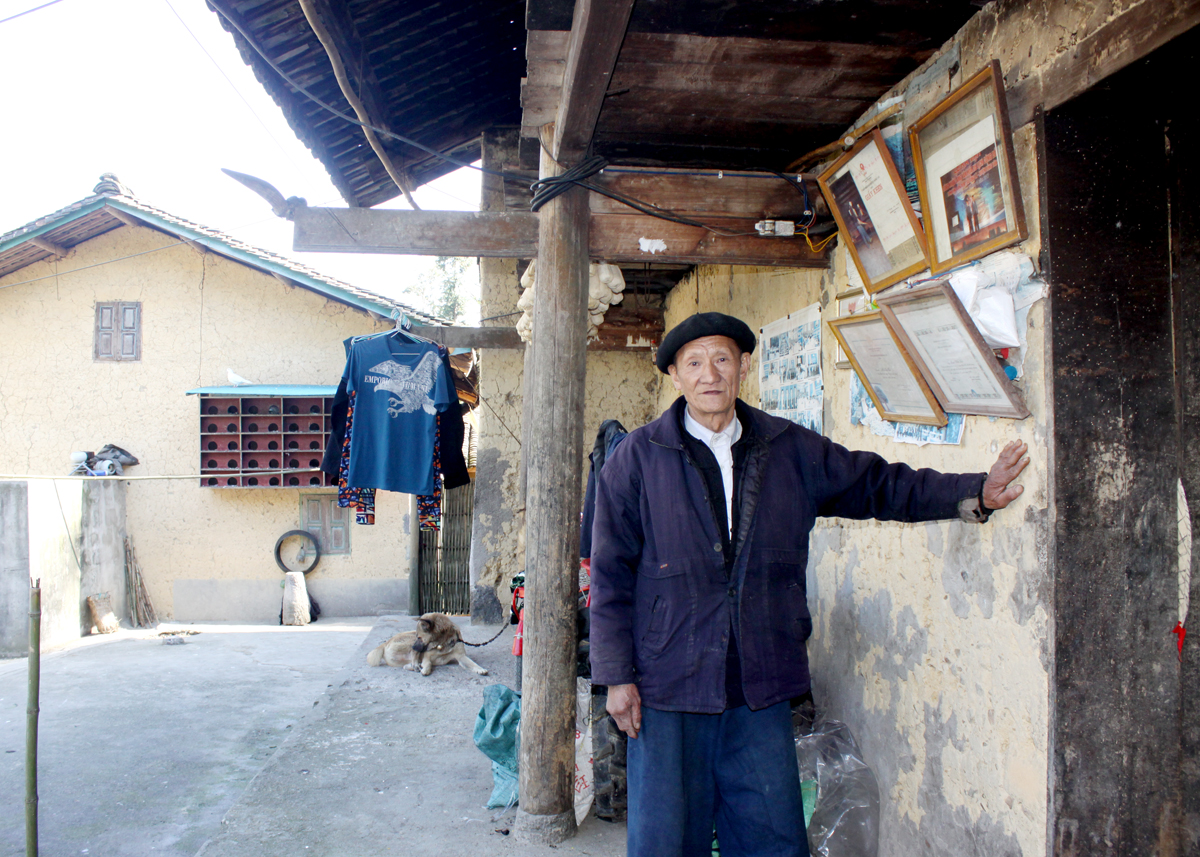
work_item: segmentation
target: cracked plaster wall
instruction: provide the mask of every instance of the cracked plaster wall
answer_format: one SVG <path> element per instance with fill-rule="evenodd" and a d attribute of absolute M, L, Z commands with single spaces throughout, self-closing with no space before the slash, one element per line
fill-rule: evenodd
<path fill-rule="evenodd" d="M 915 446 L 895 443 L 849 423 L 849 369 L 834 368 L 836 344 L 826 325 L 823 340 L 824 434 L 847 447 L 874 451 L 891 460 L 948 472 L 986 471 L 1005 442 L 1019 438 L 1029 443 L 1031 463 L 1022 477 L 1025 495 L 982 527 L 955 521 L 912 525 L 827 519 L 819 522 L 811 538 L 808 589 L 815 627 L 809 648 L 817 706 L 850 725 L 881 785 L 881 857 L 912 855 L 1032 857 L 1047 854 L 1050 694 L 1053 636 L 1050 613 L 1051 422 L 1044 300 L 1031 309 L 1025 375 L 1018 384 L 1033 415 L 1024 421 L 968 417 L 961 446 Z M 720 310 L 742 318 L 755 329 L 818 301 L 826 321 L 836 312 L 835 295 L 847 287 L 844 250 L 834 251 L 829 271 L 702 266 L 670 293 L 666 317 L 668 330 L 693 312 Z M 1039 258 L 1036 140 L 1032 123 L 1013 132 L 1030 238 L 1016 249 Z M 952 81 L 956 86 L 996 52 L 973 42 L 961 46 L 963 67 Z M 757 354 L 741 398 L 758 405 Z M 675 389 L 666 380 L 660 385 L 659 410 L 675 399 Z M 979 32 L 976 19 L 962 33 Z M 949 81 L 934 84 L 946 93 Z"/>
<path fill-rule="evenodd" d="M 102 263 L 172 244 L 172 238 L 149 229 L 122 227 L 77 246 L 66 259 L 32 265 L 0 279 L 0 315 L 7 333 L 0 354 L 0 475 L 59 475 L 68 472 L 71 450 L 95 450 L 109 441 L 140 457 L 130 476 L 195 474 L 199 459 L 198 399 L 183 394 L 196 386 L 227 385 L 226 367 L 257 383 L 336 384 L 344 363 L 343 338 L 390 327 L 366 314 L 212 253 L 201 256 L 184 244 L 106 265 Z M 189 479 L 127 483 L 127 523 L 152 599 L 161 618 L 272 620 L 278 615 L 280 573 L 271 554 L 278 535 L 300 526 L 301 489 L 207 489 Z M 328 614 L 407 610 L 411 549 L 412 498 L 381 491 L 375 527 L 351 526 L 349 556 L 324 556 L 309 584 Z M 142 302 L 142 361 L 125 363 L 93 362 L 94 303 L 115 300 Z M 24 281 L 56 273 L 60 276 L 29 283 Z"/>

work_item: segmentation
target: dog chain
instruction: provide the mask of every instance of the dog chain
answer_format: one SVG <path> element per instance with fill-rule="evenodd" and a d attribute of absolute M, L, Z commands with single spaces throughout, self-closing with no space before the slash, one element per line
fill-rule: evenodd
<path fill-rule="evenodd" d="M 464 645 L 472 647 L 480 647 L 485 646 L 498 639 L 508 626 L 507 624 L 502 625 L 498 632 L 490 639 L 482 643 L 471 643 L 463 640 Z"/>

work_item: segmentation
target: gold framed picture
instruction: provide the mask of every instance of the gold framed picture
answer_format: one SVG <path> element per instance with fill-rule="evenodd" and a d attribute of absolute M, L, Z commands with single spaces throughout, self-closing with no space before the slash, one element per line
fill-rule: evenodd
<path fill-rule="evenodd" d="M 928 264 L 925 236 L 910 203 L 902 180 L 896 168 L 883 135 L 876 129 L 863 137 L 818 177 L 818 182 L 841 232 L 851 259 L 861 275 L 867 292 L 874 293 L 926 268 Z"/>
<path fill-rule="evenodd" d="M 828 324 L 846 354 L 880 415 L 887 420 L 943 426 L 947 423 L 946 415 L 917 367 L 899 339 L 894 335 L 880 311 L 876 310 L 832 320 Z"/>
<path fill-rule="evenodd" d="M 1012 138 L 999 62 L 993 61 L 910 126 L 909 134 L 918 184 L 930 269 L 934 275 L 1025 239 L 1027 232 L 1012 146 Z"/>
<path fill-rule="evenodd" d="M 994 416 L 1023 419 L 1030 415 L 1028 408 L 947 281 L 943 280 L 927 286 L 879 298 L 880 312 L 946 412 Z"/>

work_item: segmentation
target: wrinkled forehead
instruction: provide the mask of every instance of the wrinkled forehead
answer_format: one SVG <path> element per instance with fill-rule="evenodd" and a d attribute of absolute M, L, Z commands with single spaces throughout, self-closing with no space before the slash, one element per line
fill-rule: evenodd
<path fill-rule="evenodd" d="M 674 362 L 678 364 L 686 361 L 692 357 L 701 356 L 716 356 L 725 355 L 737 359 L 741 354 L 741 350 L 737 344 L 732 338 L 721 335 L 709 335 L 692 340 L 680 347 L 676 353 Z"/>

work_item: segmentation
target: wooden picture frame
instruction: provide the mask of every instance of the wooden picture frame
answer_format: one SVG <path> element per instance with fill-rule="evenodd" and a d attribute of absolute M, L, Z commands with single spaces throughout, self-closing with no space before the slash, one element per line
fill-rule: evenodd
<path fill-rule="evenodd" d="M 867 293 L 874 293 L 928 267 L 925 235 L 908 199 L 904 183 L 896 168 L 885 139 L 877 128 L 862 138 L 818 177 L 818 182 L 842 235 L 849 254 L 861 276 Z"/>
<path fill-rule="evenodd" d="M 1013 151 L 1012 138 L 1000 66 L 995 59 L 910 126 L 909 133 L 918 184 L 930 269 L 935 275 L 1025 239 L 1027 231 Z"/>
<path fill-rule="evenodd" d="M 942 408 L 947 412 L 1023 419 L 1031 415 L 1022 398 L 947 281 L 943 280 L 927 286 L 883 297 L 878 300 L 880 310 L 890 327 L 927 381 Z"/>
<path fill-rule="evenodd" d="M 880 415 L 887 420 L 943 426 L 947 423 L 946 414 L 900 340 L 894 334 L 880 311 L 876 310 L 829 321 L 829 326 L 845 352 Z"/>
<path fill-rule="evenodd" d="M 851 287 L 835 296 L 835 318 L 843 318 L 865 309 L 871 299 L 861 287 Z M 851 369 L 852 365 L 840 341 L 835 339 L 835 367 L 841 369 Z"/>

